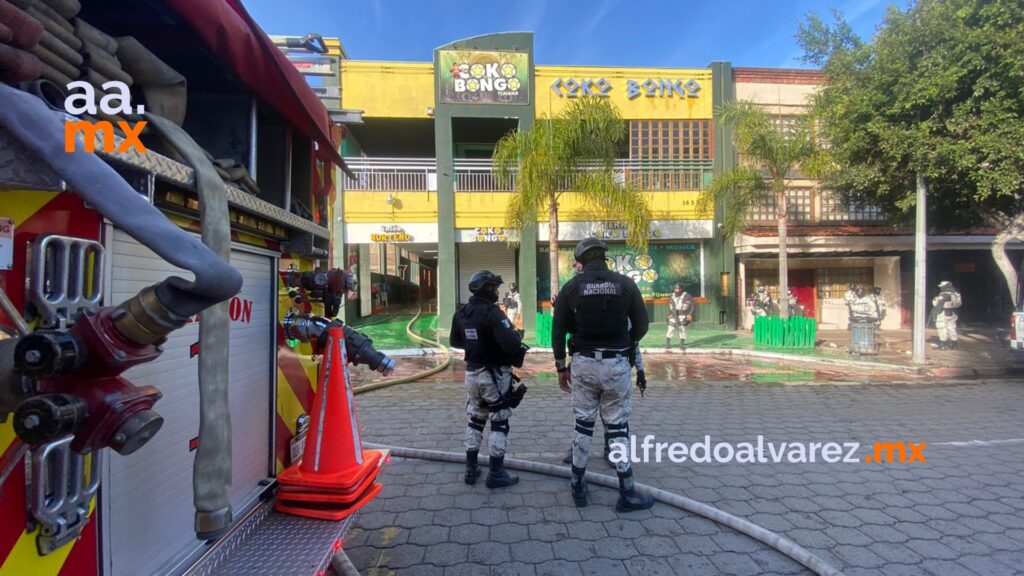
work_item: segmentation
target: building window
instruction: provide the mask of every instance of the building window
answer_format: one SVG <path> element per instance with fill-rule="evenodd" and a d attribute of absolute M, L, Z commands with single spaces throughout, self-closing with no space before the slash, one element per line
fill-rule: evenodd
<path fill-rule="evenodd" d="M 628 176 L 635 185 L 644 190 L 698 190 L 703 188 L 703 172 L 710 169 L 714 154 L 712 120 L 635 120 L 629 122 L 629 151 L 630 167 Z"/>
<path fill-rule="evenodd" d="M 795 222 L 809 222 L 813 221 L 813 197 L 812 190 L 808 188 L 796 188 L 787 191 L 787 202 L 788 220 Z"/>
<path fill-rule="evenodd" d="M 880 208 L 850 199 L 844 203 L 838 193 L 831 191 L 823 191 L 820 193 L 821 199 L 821 219 L 827 221 L 884 221 L 887 217 Z"/>
<path fill-rule="evenodd" d="M 822 268 L 818 270 L 817 279 L 817 290 L 819 299 L 842 299 L 845 293 L 849 288 L 849 284 L 853 283 L 866 289 L 872 288 L 874 284 L 874 269 L 870 267 L 853 267 L 849 268 Z"/>
<path fill-rule="evenodd" d="M 814 218 L 813 199 L 814 199 L 813 190 L 809 188 L 796 188 L 787 191 L 787 199 L 788 221 L 793 222 L 812 222 Z M 776 207 L 774 199 L 769 199 L 751 207 L 748 214 L 748 219 L 754 222 L 777 222 Z"/>

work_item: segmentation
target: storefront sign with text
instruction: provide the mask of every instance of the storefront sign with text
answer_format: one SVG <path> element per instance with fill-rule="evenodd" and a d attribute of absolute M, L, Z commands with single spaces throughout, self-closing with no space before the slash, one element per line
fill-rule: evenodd
<path fill-rule="evenodd" d="M 369 235 L 372 242 L 391 243 L 412 242 L 414 240 L 413 236 L 407 233 L 402 227 L 393 225 L 389 226 L 381 226 L 381 232 Z"/>

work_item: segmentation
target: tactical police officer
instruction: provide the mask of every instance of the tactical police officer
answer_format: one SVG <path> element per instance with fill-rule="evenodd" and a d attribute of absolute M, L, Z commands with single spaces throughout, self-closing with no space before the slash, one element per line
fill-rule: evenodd
<path fill-rule="evenodd" d="M 514 328 L 521 309 L 521 295 L 519 294 L 517 284 L 513 282 L 510 284 L 510 288 L 506 295 L 504 303 L 505 305 L 505 312 L 509 320 Z"/>
<path fill-rule="evenodd" d="M 526 347 L 522 345 L 521 336 L 496 304 L 501 277 L 485 270 L 474 273 L 469 283 L 469 290 L 473 294 L 466 305 L 453 316 L 450 338 L 452 347 L 465 349 L 468 426 L 465 433 L 466 460 L 465 483 L 474 484 L 479 476 L 478 458 L 484 427 L 490 418 L 490 469 L 485 483 L 488 488 L 508 487 L 517 483 L 519 478 L 509 475 L 503 465 L 508 442 L 509 418 L 525 392 L 525 386 L 514 388 L 513 383 L 518 380 L 511 367 L 522 367 Z"/>
<path fill-rule="evenodd" d="M 752 295 L 751 302 L 751 310 L 754 316 L 766 316 L 770 314 L 773 302 L 771 295 L 766 290 L 765 286 L 762 284 L 758 284 L 756 292 Z"/>
<path fill-rule="evenodd" d="M 678 331 L 680 338 L 680 350 L 685 350 L 685 342 L 687 335 L 686 328 L 692 320 L 692 315 L 694 308 L 694 301 L 692 296 L 685 291 L 682 283 L 676 283 L 673 293 L 670 297 L 669 306 L 669 315 L 667 319 L 668 324 L 665 348 L 670 349 L 673 335 Z"/>
<path fill-rule="evenodd" d="M 789 309 L 789 314 L 792 316 L 805 316 L 806 311 L 804 306 L 800 304 L 799 300 L 793 292 L 791 288 L 787 288 L 787 301 Z"/>
<path fill-rule="evenodd" d="M 631 468 L 628 437 L 628 421 L 631 414 L 631 366 L 637 344 L 649 330 L 649 320 L 640 291 L 633 280 L 608 269 L 605 260 L 607 245 L 598 239 L 588 238 L 578 244 L 574 253 L 575 259 L 583 265 L 583 272 L 564 285 L 555 304 L 552 333 L 553 350 L 561 389 L 572 394 L 575 422 L 571 485 L 574 502 L 579 507 L 587 506 L 588 494 L 585 476 L 588 455 L 596 421 L 599 413 L 608 431 L 610 449 L 625 456 L 624 461 L 616 462 L 620 495 L 615 508 L 621 512 L 648 509 L 653 505 L 653 497 L 636 493 L 633 472 Z M 570 333 L 571 371 L 566 362 L 565 338 Z"/>
<path fill-rule="evenodd" d="M 944 281 L 939 284 L 940 292 L 932 301 L 932 305 L 937 312 L 935 323 L 940 340 L 939 349 L 958 349 L 958 342 L 957 323 L 958 319 L 957 310 L 962 306 L 962 299 L 960 294 L 949 281 Z"/>

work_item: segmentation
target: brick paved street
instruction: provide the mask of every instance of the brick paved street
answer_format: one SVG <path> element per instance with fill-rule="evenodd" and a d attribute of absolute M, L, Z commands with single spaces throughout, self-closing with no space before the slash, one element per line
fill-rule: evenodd
<path fill-rule="evenodd" d="M 845 385 L 832 375 L 825 384 L 795 385 L 717 379 L 651 382 L 647 398 L 635 398 L 631 434 L 654 434 L 660 442 L 696 442 L 708 433 L 714 441 L 755 442 L 759 433 L 768 441 L 867 442 L 878 440 L 926 442 L 926 463 L 886 464 L 745 464 L 641 463 L 636 466 L 639 481 L 705 502 L 789 537 L 848 574 L 1014 574 L 1024 570 L 1024 414 L 1024 381 L 927 382 Z M 803 568 L 781 554 L 717 524 L 659 504 L 652 511 L 620 515 L 613 511 L 614 491 L 592 487 L 595 503 L 583 510 L 573 508 L 565 480 L 526 474 L 518 486 L 497 492 L 460 483 L 461 466 L 395 458 L 382 476 L 385 492 L 361 514 L 345 548 L 364 574 L 711 574 L 803 573 Z M 430 380 L 359 395 L 358 404 L 365 439 L 380 443 L 460 452 L 463 427 L 462 386 L 451 370 Z M 558 463 L 569 443 L 571 416 L 567 399 L 543 371 L 511 421 L 510 457 Z M 652 366 L 650 380 L 695 376 L 674 361 Z M 778 372 L 778 367 L 751 366 L 746 370 Z M 590 470 L 607 473 L 604 463 L 592 461 Z M 964 442 L 1004 440 L 996 445 Z M 853 373 L 851 381 L 870 377 Z"/>

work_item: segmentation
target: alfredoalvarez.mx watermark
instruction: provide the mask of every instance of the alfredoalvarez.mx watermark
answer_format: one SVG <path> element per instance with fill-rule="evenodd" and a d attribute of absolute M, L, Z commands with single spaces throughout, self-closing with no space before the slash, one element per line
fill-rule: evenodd
<path fill-rule="evenodd" d="M 708 434 L 702 441 L 689 443 L 681 442 L 657 442 L 654 435 L 646 435 L 640 442 L 634 434 L 629 441 L 629 446 L 623 443 L 613 443 L 610 447 L 609 458 L 613 463 L 624 462 L 629 458 L 633 463 L 650 462 L 738 463 L 743 464 L 772 463 L 801 464 L 821 462 L 831 463 L 927 463 L 924 453 L 926 442 L 881 441 L 865 444 L 858 442 L 768 442 L 762 435 L 758 435 L 755 442 L 713 442 Z M 866 453 L 862 451 L 863 446 L 868 448 Z"/>
<path fill-rule="evenodd" d="M 87 114 L 95 117 L 101 110 L 106 116 L 115 116 L 119 114 L 143 114 L 145 110 L 143 105 L 132 108 L 130 91 L 127 84 L 117 81 L 109 81 L 103 84 L 104 95 L 98 102 L 95 88 L 92 84 L 82 81 L 73 81 L 67 85 L 69 95 L 65 100 L 64 106 L 67 113 L 76 116 Z M 81 133 L 83 137 L 83 152 L 94 152 L 97 132 L 102 135 L 103 150 L 109 153 L 115 151 L 114 124 L 107 120 L 92 122 L 81 120 L 66 120 L 65 125 L 65 152 L 72 152 L 76 151 L 76 134 Z M 122 119 L 115 122 L 125 136 L 115 150 L 120 153 L 133 149 L 143 153 L 148 151 L 138 137 L 148 122 L 142 121 L 131 123 Z"/>

